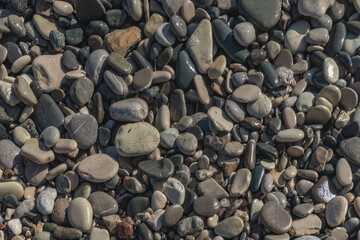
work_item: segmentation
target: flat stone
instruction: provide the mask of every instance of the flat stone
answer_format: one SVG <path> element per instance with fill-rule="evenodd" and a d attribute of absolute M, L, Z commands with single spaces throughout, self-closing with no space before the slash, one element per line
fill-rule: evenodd
<path fill-rule="evenodd" d="M 92 81 L 88 78 L 86 77 L 82 77 L 78 79 L 71 85 L 70 92 L 70 96 L 74 103 L 78 105 L 79 106 L 83 106 L 88 103 L 92 96 L 94 92 L 94 85 Z"/>
<path fill-rule="evenodd" d="M 232 217 L 227 218 L 217 224 L 214 230 L 217 235 L 226 238 L 232 238 L 238 236 L 242 231 L 244 227 L 244 223 L 240 218 L 232 216 Z"/>
<path fill-rule="evenodd" d="M 247 110 L 250 115 L 256 118 L 260 118 L 264 117 L 269 114 L 272 108 L 272 103 L 269 97 L 268 97 L 264 94 L 260 94 L 260 95 L 256 101 L 247 104 L 246 107 Z"/>
<path fill-rule="evenodd" d="M 61 84 L 65 79 L 65 73 L 62 67 L 61 62 L 62 54 L 58 54 L 54 55 L 43 55 L 36 57 L 33 61 L 32 65 L 32 69 L 34 76 L 35 81 L 37 81 L 41 88 L 43 92 L 49 93 L 56 89 L 60 88 Z"/>
<path fill-rule="evenodd" d="M 353 89 L 346 87 L 341 89 L 341 95 L 340 104 L 346 111 L 350 111 L 355 108 L 358 102 L 358 95 Z"/>
<path fill-rule="evenodd" d="M 237 101 L 241 103 L 249 103 L 254 102 L 260 97 L 261 93 L 261 89 L 255 85 L 249 84 L 244 84 L 236 89 L 232 94 L 232 98 Z"/>
<path fill-rule="evenodd" d="M 350 166 L 346 159 L 344 158 L 340 158 L 340 159 L 336 165 L 336 177 L 341 186 L 346 186 L 352 183 L 353 177 L 352 171 Z"/>
<path fill-rule="evenodd" d="M 59 239 L 67 239 L 71 240 L 74 239 L 74 240 L 79 238 L 82 236 L 82 232 L 80 230 L 73 228 L 58 226 L 56 226 L 53 231 L 54 238 L 55 237 Z"/>
<path fill-rule="evenodd" d="M 156 161 L 151 160 L 141 161 L 138 165 L 139 170 L 150 177 L 159 180 L 167 180 L 174 172 L 174 166 L 171 160 L 167 158 L 163 158 L 163 159 Z"/>
<path fill-rule="evenodd" d="M 204 226 L 204 224 L 203 220 L 199 217 L 195 215 L 191 217 L 185 218 L 178 222 L 176 226 L 176 229 L 179 235 L 184 237 L 185 236 L 189 234 L 194 234 L 198 233 L 203 230 Z"/>
<path fill-rule="evenodd" d="M 7 139 L 2 139 L 4 140 L 0 140 L 0 149 L 3 149 L 0 153 L 0 168 L 4 170 L 7 169 L 12 169 L 15 165 L 20 163 L 23 162 L 23 158 L 20 154 L 20 148 L 16 146 L 13 142 Z"/>
<path fill-rule="evenodd" d="M 360 150 L 356 147 L 360 142 L 360 138 L 358 137 L 354 137 L 346 139 L 340 142 L 340 150 L 346 159 L 353 163 L 353 164 L 360 165 Z"/>
<path fill-rule="evenodd" d="M 298 129 L 286 129 L 288 130 L 283 130 L 279 132 L 276 136 L 276 141 L 281 142 L 296 142 L 302 140 L 304 137 L 304 133 L 302 130 Z"/>
<path fill-rule="evenodd" d="M 101 217 L 117 213 L 118 211 L 118 204 L 115 199 L 108 194 L 104 192 L 100 191 L 95 192 L 91 193 L 88 199 L 89 203 L 90 203 L 93 210 L 94 217 L 101 218 Z"/>
<path fill-rule="evenodd" d="M 309 31 L 307 35 L 305 37 L 306 42 L 310 44 L 319 45 L 323 45 L 327 43 L 329 39 L 329 33 L 328 29 L 324 28 L 317 28 Z"/>
<path fill-rule="evenodd" d="M 201 196 L 208 195 L 213 196 L 217 198 L 217 199 L 221 199 L 225 197 L 229 197 L 229 195 L 224 188 L 222 188 L 213 178 L 209 178 L 211 179 L 208 179 L 199 183 L 197 188 L 199 195 L 203 195 Z"/>
<path fill-rule="evenodd" d="M 86 24 L 92 21 L 93 20 L 100 20 L 104 19 L 105 13 L 105 9 L 101 1 L 97 0 L 93 0 L 89 1 L 85 0 L 76 0 L 74 6 L 75 4 L 75 9 L 79 18 L 81 22 Z"/>
<path fill-rule="evenodd" d="M 111 52 L 107 60 L 109 62 L 110 66 L 120 73 L 126 75 L 130 74 L 132 70 L 132 66 L 131 65 L 124 57 L 119 54 L 115 52 L 112 53 Z"/>
<path fill-rule="evenodd" d="M 126 96 L 128 93 L 128 87 L 124 79 L 119 75 L 109 70 L 106 70 L 104 74 L 104 78 L 105 82 L 112 92 L 113 92 L 118 95 L 122 96 Z"/>
<path fill-rule="evenodd" d="M 40 165 L 35 163 L 32 161 L 27 161 L 26 165 L 25 166 L 25 176 L 27 180 L 31 185 L 35 186 L 39 186 L 45 183 L 46 181 L 46 176 L 49 170 L 49 166 L 48 164 L 44 164 Z"/>
<path fill-rule="evenodd" d="M 120 127 L 116 135 L 115 140 L 115 144 L 117 152 L 122 156 L 126 157 L 135 156 L 140 156 L 149 154 L 156 148 L 157 148 L 160 142 L 160 135 L 157 129 L 148 123 L 144 122 L 138 122 L 140 123 L 128 124 L 124 125 Z"/>
<path fill-rule="evenodd" d="M 59 141 L 60 137 L 60 132 L 57 127 L 52 126 L 48 126 L 50 127 L 45 128 L 42 132 L 40 136 L 40 139 L 44 141 L 45 146 L 49 148 L 55 146 L 58 141 Z"/>
<path fill-rule="evenodd" d="M 220 203 L 215 197 L 209 196 L 201 196 L 194 201 L 193 206 L 195 212 L 201 216 L 208 217 L 210 217 L 217 213 L 220 209 Z"/>
<path fill-rule="evenodd" d="M 196 75 L 194 78 L 195 89 L 196 89 L 198 96 L 201 102 L 205 105 L 211 104 L 210 103 L 210 97 L 207 89 L 206 82 L 204 77 L 200 75 Z"/>
<path fill-rule="evenodd" d="M 152 83 L 153 77 L 153 72 L 151 69 L 147 68 L 144 68 L 136 72 L 133 78 L 132 86 L 137 90 L 141 92 L 142 91 L 144 91 L 149 88 Z"/>
<path fill-rule="evenodd" d="M 62 16 L 68 16 L 72 14 L 74 9 L 73 10 L 73 6 L 69 3 L 64 1 L 55 1 L 53 5 L 54 12 Z"/>
<path fill-rule="evenodd" d="M 297 52 L 304 52 L 306 48 L 307 44 L 305 40 L 305 37 L 307 33 L 308 33 L 310 29 L 310 25 L 307 21 L 303 20 L 299 20 L 292 24 L 285 34 L 285 39 L 284 43 L 286 48 L 287 48 L 294 54 Z"/>
<path fill-rule="evenodd" d="M 189 133 L 183 133 L 178 136 L 176 140 L 176 144 L 179 149 L 183 154 L 190 155 L 194 154 L 198 146 L 198 142 L 196 138 L 193 134 Z"/>
<path fill-rule="evenodd" d="M 44 144 L 40 141 L 37 140 L 39 139 L 32 138 L 23 145 L 20 151 L 20 154 L 24 157 L 32 161 L 37 164 L 45 164 L 53 161 L 55 158 L 54 152 L 50 149 L 47 149 Z"/>
<path fill-rule="evenodd" d="M 98 240 L 96 239 L 110 240 L 109 232 L 105 229 L 95 228 L 94 227 L 91 231 L 89 238 L 89 240 Z"/>
<path fill-rule="evenodd" d="M 231 197 L 239 197 L 245 193 L 248 189 L 250 185 L 252 176 L 251 172 L 247 169 L 246 168 L 242 168 L 242 169 L 237 170 L 233 177 L 232 181 L 229 185 L 228 189 Z"/>
<path fill-rule="evenodd" d="M 163 23 L 159 26 L 154 35 L 157 42 L 164 47 L 169 47 L 175 44 L 176 39 L 171 30 L 171 28 L 170 23 L 166 22 L 164 23 Z"/>
<path fill-rule="evenodd" d="M 152 195 L 151 202 L 151 208 L 155 211 L 161 209 L 162 209 L 166 206 L 167 200 L 166 196 L 161 192 L 159 191 L 154 191 Z"/>
<path fill-rule="evenodd" d="M 112 52 L 115 52 L 119 54 L 124 57 L 132 47 L 136 45 L 141 39 L 141 31 L 138 27 L 134 26 L 131 27 L 126 29 L 115 30 L 107 34 L 106 35 L 104 39 L 104 43 L 107 49 L 108 49 Z"/>
<path fill-rule="evenodd" d="M 91 228 L 93 217 L 93 210 L 91 205 L 87 199 L 80 197 L 73 199 L 70 203 L 68 210 L 68 218 L 71 225 L 73 227 L 83 232 L 89 232 Z"/>
<path fill-rule="evenodd" d="M 292 213 L 298 217 L 303 218 L 304 218 L 311 214 L 314 210 L 314 205 L 310 203 L 303 203 L 296 206 L 292 209 Z"/>
<path fill-rule="evenodd" d="M 148 20 L 145 25 L 144 30 L 144 35 L 149 38 L 154 38 L 154 35 L 156 31 L 159 27 L 159 26 L 165 22 L 165 18 L 161 15 L 157 13 L 153 13 Z"/>
<path fill-rule="evenodd" d="M 130 200 L 127 205 L 127 214 L 131 215 L 129 216 L 134 216 L 138 213 L 140 213 L 144 212 L 149 205 L 149 199 L 146 197 L 135 197 Z"/>
<path fill-rule="evenodd" d="M 325 124 L 328 122 L 331 116 L 331 114 L 330 110 L 326 107 L 322 105 L 319 105 L 311 108 L 306 116 L 306 123 L 311 124 L 317 124 L 319 123 L 324 125 Z"/>
<path fill-rule="evenodd" d="M 126 0 L 127 3 L 129 14 L 135 22 L 136 21 L 140 21 L 143 16 L 143 5 L 141 1 L 139 0 Z"/>
<path fill-rule="evenodd" d="M 164 224 L 165 226 L 170 227 L 176 225 L 177 223 L 181 218 L 183 214 L 184 210 L 181 206 L 182 205 L 174 204 L 167 208 L 164 215 Z"/>
<path fill-rule="evenodd" d="M 311 214 L 310 215 L 304 218 L 294 220 L 289 231 L 290 235 L 297 237 L 301 236 L 314 234 L 321 230 L 322 225 L 322 221 L 321 220 L 317 215 Z"/>
<path fill-rule="evenodd" d="M 148 104 L 143 100 L 139 98 L 130 98 L 128 99 L 122 100 L 114 103 L 110 105 L 109 111 L 110 115 L 114 120 L 124 122 L 138 122 L 145 119 L 147 117 L 148 113 Z"/>
<path fill-rule="evenodd" d="M 346 217 L 346 215 L 348 208 L 348 203 L 345 197 L 341 196 L 337 196 L 333 198 L 328 202 L 328 203 L 325 210 L 325 215 L 326 221 L 330 227 L 334 227 L 338 226 L 344 222 Z"/>
<path fill-rule="evenodd" d="M 241 22 L 243 23 L 238 23 L 234 28 L 234 36 L 237 42 L 241 45 L 246 47 L 247 46 L 255 40 L 255 29 L 253 25 L 249 22 Z"/>
<path fill-rule="evenodd" d="M 233 126 L 233 124 L 231 120 L 226 114 L 223 110 L 217 107 L 211 107 L 208 111 L 207 113 L 212 124 L 216 129 L 217 131 L 222 132 L 229 132 L 232 130 Z"/>
<path fill-rule="evenodd" d="M 213 42 L 211 22 L 207 19 L 203 19 L 199 24 L 195 30 L 190 36 L 187 42 L 187 50 L 190 55 L 194 61 L 200 73 L 207 73 L 208 70 L 213 61 Z"/>
<path fill-rule="evenodd" d="M 119 166 L 117 162 L 107 155 L 105 154 L 95 154 L 88 157 L 81 161 L 77 168 L 77 171 L 80 176 L 86 180 L 92 182 L 98 183 L 105 182 L 109 180 L 118 172 Z"/>
<path fill-rule="evenodd" d="M 107 70 L 108 66 L 107 59 L 109 55 L 109 54 L 106 50 L 100 49 L 96 49 L 98 50 L 93 51 L 87 59 L 85 65 L 85 69 L 87 73 L 88 77 L 93 83 L 97 87 L 103 79 L 104 72 Z"/>
<path fill-rule="evenodd" d="M 331 181 L 327 176 L 322 176 L 314 186 L 312 187 L 311 192 L 312 195 L 315 201 L 319 203 L 327 203 L 337 195 L 337 191 L 335 187 Z"/>
<path fill-rule="evenodd" d="M 265 31 L 271 28 L 276 25 L 280 18 L 281 8 L 281 1 L 277 0 L 266 1 L 262 0 L 254 0 L 256 1 L 248 0 L 240 0 L 238 5 L 238 9 L 241 15 L 242 15 L 257 27 L 261 30 Z"/>
<path fill-rule="evenodd" d="M 291 216 L 275 201 L 270 201 L 266 203 L 265 203 L 261 211 L 261 217 L 262 221 L 267 228 L 273 232 L 279 234 L 283 234 L 289 231 L 293 222 Z"/>

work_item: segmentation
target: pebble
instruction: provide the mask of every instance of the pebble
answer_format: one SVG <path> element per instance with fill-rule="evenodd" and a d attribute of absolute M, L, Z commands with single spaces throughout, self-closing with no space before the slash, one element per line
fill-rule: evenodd
<path fill-rule="evenodd" d="M 56 89 L 60 88 L 60 86 L 65 76 L 65 73 L 61 67 L 61 62 L 62 54 L 57 54 L 55 55 L 42 55 L 37 57 L 33 60 L 32 67 L 33 72 L 34 76 L 34 80 L 38 82 L 43 92 L 49 93 Z"/>
<path fill-rule="evenodd" d="M 104 73 L 107 69 L 108 68 L 107 63 L 106 61 L 109 55 L 110 54 L 106 51 L 102 49 L 98 49 L 98 50 L 93 51 L 87 59 L 85 65 L 85 69 L 88 75 L 88 78 L 93 82 L 94 86 L 98 86 L 102 80 L 103 78 Z"/>
<path fill-rule="evenodd" d="M 336 196 L 329 201 L 326 207 L 325 212 L 326 222 L 327 222 L 329 226 L 334 227 L 338 226 L 344 222 L 348 208 L 348 203 L 345 197 L 341 196 Z"/>
<path fill-rule="evenodd" d="M 273 201 L 268 201 L 270 202 L 265 203 L 261 211 L 260 215 L 263 222 L 265 226 L 271 230 L 273 232 L 277 234 L 283 234 L 289 231 L 293 222 L 292 218 L 277 202 Z"/>
<path fill-rule="evenodd" d="M 353 175 L 349 164 L 345 158 L 341 158 L 336 165 L 336 176 L 338 181 L 342 186 L 346 186 L 352 183 L 352 181 Z"/>
<path fill-rule="evenodd" d="M 187 42 L 186 48 L 188 52 L 193 59 L 200 73 L 206 73 L 210 67 L 213 61 L 213 41 L 211 23 L 208 19 L 203 19 L 199 24 L 195 30 L 190 36 Z"/>
<path fill-rule="evenodd" d="M 313 0 L 300 0 L 298 4 L 298 10 L 301 15 L 307 16 L 315 18 L 321 18 L 325 13 L 328 8 L 332 5 L 332 1 L 328 0 L 315 1 Z"/>
<path fill-rule="evenodd" d="M 251 172 L 248 169 L 245 168 L 237 170 L 233 177 L 233 179 L 230 185 L 229 186 L 229 190 L 230 196 L 234 197 L 238 197 L 244 194 L 248 189 L 250 185 L 252 176 Z"/>
<path fill-rule="evenodd" d="M 220 203 L 215 197 L 209 196 L 202 196 L 194 200 L 193 207 L 195 211 L 198 215 L 206 217 L 210 217 L 217 213 L 220 209 Z"/>
<path fill-rule="evenodd" d="M 339 68 L 335 61 L 331 58 L 325 58 L 323 63 L 323 67 L 324 75 L 325 79 L 331 84 L 335 83 L 339 78 Z"/>
<path fill-rule="evenodd" d="M 118 172 L 119 166 L 117 162 L 107 155 L 105 154 L 95 154 L 90 156 L 89 156 L 82 160 L 78 166 L 77 169 L 78 174 L 83 178 L 88 181 L 97 183 L 101 182 L 105 182 L 111 179 Z"/>
<path fill-rule="evenodd" d="M 293 54 L 300 51 L 301 52 L 305 51 L 305 50 L 307 46 L 305 39 L 305 37 L 308 33 L 310 28 L 310 24 L 307 21 L 303 20 L 299 20 L 292 24 L 285 34 L 285 47 L 289 49 Z"/>
<path fill-rule="evenodd" d="M 148 114 L 148 105 L 144 100 L 136 98 L 130 98 L 128 99 L 119 101 L 114 103 L 110 105 L 109 111 L 110 115 L 113 119 L 117 121 L 130 122 L 138 122 L 145 119 Z"/>
<path fill-rule="evenodd" d="M 232 96 L 233 99 L 241 103 L 249 103 L 254 102 L 260 97 L 261 93 L 261 92 L 260 88 L 254 85 L 248 84 L 244 84 L 236 89 L 233 93 Z"/>
<path fill-rule="evenodd" d="M 176 144 L 179 149 L 183 154 L 190 155 L 194 154 L 198 146 L 198 142 L 196 138 L 193 134 L 189 133 L 183 133 L 178 136 L 176 140 Z"/>
<path fill-rule="evenodd" d="M 140 123 L 127 124 L 120 127 L 116 135 L 115 140 L 115 144 L 117 152 L 122 156 L 130 157 L 131 156 L 139 156 L 146 155 L 150 153 L 157 148 L 160 142 L 160 135 L 157 129 L 147 123 L 143 122 L 138 122 Z M 126 139 L 128 141 L 123 141 Z"/>
<path fill-rule="evenodd" d="M 93 212 L 94 217 L 99 218 L 113 214 L 117 213 L 118 211 L 118 204 L 115 199 L 108 194 L 100 191 L 98 191 L 90 194 L 89 198 L 87 199 L 91 205 Z"/>
<path fill-rule="evenodd" d="M 176 228 L 177 231 L 180 236 L 184 236 L 194 234 L 199 232 L 204 228 L 204 224 L 203 220 L 199 217 L 195 215 L 195 216 L 190 217 L 183 219 L 177 223 Z"/>
<path fill-rule="evenodd" d="M 22 162 L 23 160 L 22 156 L 20 154 L 20 148 L 17 146 L 11 141 L 7 139 L 2 139 L 4 140 L 0 140 L 0 148 L 3 149 L 0 153 L 0 165 L 1 169 L 11 169 L 17 164 Z"/>
<path fill-rule="evenodd" d="M 232 130 L 233 126 L 231 119 L 229 119 L 224 111 L 217 107 L 212 107 L 207 111 L 210 120 L 215 129 L 220 132 L 229 132 Z"/>
<path fill-rule="evenodd" d="M 322 221 L 317 215 L 311 214 L 307 216 L 307 217 L 299 219 L 294 220 L 289 231 L 290 235 L 297 237 L 307 235 L 314 234 L 320 230 L 322 226 Z"/>
<path fill-rule="evenodd" d="M 249 22 L 238 23 L 234 28 L 234 36 L 237 42 L 241 45 L 246 47 L 247 46 L 251 44 L 255 39 L 255 29 L 253 25 Z"/>
<path fill-rule="evenodd" d="M 22 147 L 20 151 L 20 154 L 24 157 L 32 161 L 37 164 L 45 164 L 53 161 L 55 158 L 54 152 L 49 149 L 46 149 L 45 145 L 40 141 L 34 138 L 32 138 L 27 141 Z"/>
<path fill-rule="evenodd" d="M 45 146 L 49 148 L 55 146 L 58 141 L 59 141 L 60 137 L 60 132 L 57 127 L 50 126 L 46 128 L 41 132 L 40 139 L 44 141 Z"/>
<path fill-rule="evenodd" d="M 174 178 L 172 178 L 170 177 L 166 182 L 165 184 L 164 193 L 168 199 L 172 204 L 177 204 L 181 205 L 184 203 L 185 199 L 185 188 L 181 182 Z"/>
<path fill-rule="evenodd" d="M 292 211 L 297 217 L 304 218 L 311 214 L 314 210 L 314 205 L 313 205 L 309 203 L 302 203 L 304 204 L 300 204 L 294 207 Z"/>
<path fill-rule="evenodd" d="M 57 193 L 56 189 L 51 187 L 48 187 L 44 190 L 38 195 L 36 203 L 37 209 L 41 214 L 46 215 L 50 215 L 52 212 L 54 207 L 56 196 L 57 198 Z"/>
<path fill-rule="evenodd" d="M 357 148 L 356 149 L 357 143 L 359 143 L 360 142 L 360 138 L 356 137 L 352 137 L 354 138 L 349 138 L 342 141 L 341 140 L 340 146 L 340 150 L 341 152 L 346 158 L 347 159 L 354 164 L 358 165 L 360 164 L 360 160 Z"/>
<path fill-rule="evenodd" d="M 79 106 L 83 106 L 87 103 L 88 103 L 92 96 L 94 92 L 94 85 L 92 81 L 89 78 L 85 77 L 81 77 L 72 84 L 70 90 L 70 96 L 74 103 L 78 105 Z"/>
<path fill-rule="evenodd" d="M 92 115 L 79 113 L 75 113 L 75 114 L 70 115 L 65 118 L 65 127 L 69 133 L 71 138 L 76 141 L 80 149 L 87 149 L 89 148 L 96 142 L 97 138 L 98 128 L 98 124 L 96 120 Z"/>
<path fill-rule="evenodd" d="M 92 224 L 93 216 L 93 210 L 91 205 L 88 200 L 85 199 L 85 198 L 79 197 L 72 200 L 68 208 L 68 218 L 71 225 L 73 227 L 83 232 L 89 232 Z"/>
<path fill-rule="evenodd" d="M 217 224 L 214 230 L 217 235 L 220 236 L 227 238 L 232 238 L 238 236 L 242 231 L 244 227 L 244 223 L 243 222 L 240 218 L 236 217 L 229 217 Z"/>
<path fill-rule="evenodd" d="M 83 0 L 76 0 L 74 5 L 78 15 L 81 21 L 82 22 L 86 24 L 93 20 L 104 19 L 105 9 L 102 3 L 98 0 L 85 1 Z"/>

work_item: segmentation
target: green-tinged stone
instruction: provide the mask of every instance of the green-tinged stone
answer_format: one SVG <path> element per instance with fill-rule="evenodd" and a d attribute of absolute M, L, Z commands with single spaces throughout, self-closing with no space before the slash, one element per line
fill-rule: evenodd
<path fill-rule="evenodd" d="M 196 192 L 195 192 L 189 188 L 186 188 L 185 191 L 185 199 L 183 205 L 184 210 L 185 214 L 186 214 L 190 213 L 193 209 L 193 203 L 197 198 L 198 197 Z"/>
<path fill-rule="evenodd" d="M 152 232 L 145 223 L 141 223 L 141 224 L 137 226 L 136 230 L 137 238 L 140 240 L 153 240 L 154 238 L 153 239 L 153 234 Z"/>
<path fill-rule="evenodd" d="M 350 21 L 346 23 L 346 26 L 348 30 L 354 33 L 360 34 L 360 21 Z"/>
<path fill-rule="evenodd" d="M 259 142 L 258 144 L 257 142 L 257 149 L 261 155 L 270 160 L 275 161 L 278 157 L 278 153 L 277 149 L 273 146 L 269 144 Z"/>
<path fill-rule="evenodd" d="M 70 193 L 71 189 L 71 182 L 69 178 L 63 174 L 62 174 L 58 176 L 55 181 L 56 188 L 59 193 L 62 194 Z"/>
<path fill-rule="evenodd" d="M 271 89 L 278 87 L 279 81 L 279 79 L 274 67 L 271 63 L 264 61 L 259 64 L 259 70 L 263 73 L 264 77 L 264 82 L 267 87 Z"/>
<path fill-rule="evenodd" d="M 250 190 L 253 192 L 259 191 L 258 190 L 259 188 L 263 177 L 265 173 L 265 168 L 261 165 L 257 165 L 252 172 L 252 177 L 250 186 Z"/>
<path fill-rule="evenodd" d="M 179 52 L 177 59 L 176 68 L 176 80 L 179 86 L 183 89 L 195 88 L 194 87 L 193 79 L 197 73 L 196 69 L 193 63 L 190 58 L 189 54 L 185 51 L 184 50 Z"/>
<path fill-rule="evenodd" d="M 330 38 L 328 42 L 325 47 L 325 51 L 328 55 L 333 56 L 335 56 L 343 47 L 345 42 L 346 32 L 346 28 L 344 24 L 345 23 L 339 22 L 338 23 L 334 25 L 330 32 Z"/>
<path fill-rule="evenodd" d="M 169 178 L 174 172 L 174 165 L 171 160 L 167 158 L 163 158 L 163 159 L 157 161 L 151 160 L 142 161 L 138 164 L 138 168 L 145 174 L 155 179 L 160 180 L 165 180 Z"/>
<path fill-rule="evenodd" d="M 322 68 L 323 64 L 323 61 L 328 57 L 324 52 L 320 51 L 315 51 L 311 53 L 310 57 L 311 63 L 315 65 L 320 68 Z"/>
<path fill-rule="evenodd" d="M 240 14 L 244 16 L 248 20 L 251 22 L 258 28 L 265 31 L 271 28 L 276 25 L 280 18 L 281 12 L 282 0 L 240 0 L 238 7 Z"/>
<path fill-rule="evenodd" d="M 74 198 L 76 198 L 81 197 L 86 199 L 90 196 L 91 192 L 91 185 L 87 182 L 85 182 L 81 184 L 76 190 L 74 194 Z"/>
<path fill-rule="evenodd" d="M 124 57 L 119 54 L 115 52 L 111 52 L 107 60 L 109 62 L 110 66 L 116 70 L 120 73 L 125 75 L 129 75 L 130 74 L 132 70 L 132 66 L 131 65 Z"/>
<path fill-rule="evenodd" d="M 17 198 L 14 194 L 9 193 L 5 195 L 4 195 L 2 199 L 2 203 L 6 206 L 12 208 L 16 208 L 19 204 L 19 202 Z"/>
<path fill-rule="evenodd" d="M 181 169 L 182 165 L 183 165 L 184 159 L 183 155 L 179 154 L 176 154 L 168 158 L 172 161 L 172 162 L 174 166 L 175 170 L 176 171 L 180 169 Z"/>
<path fill-rule="evenodd" d="M 131 216 L 135 216 L 137 213 L 141 213 L 145 211 L 149 205 L 149 199 L 146 197 L 136 197 L 132 199 L 131 199 L 128 204 L 127 207 L 127 214 Z"/>
<path fill-rule="evenodd" d="M 152 70 L 153 70 L 153 67 L 152 66 L 148 61 L 141 53 L 136 50 L 133 50 L 132 52 L 132 56 L 136 62 L 139 68 L 140 69 L 144 68 L 148 68 Z"/>
<path fill-rule="evenodd" d="M 212 22 L 213 30 L 213 34 L 217 43 L 226 53 L 232 60 L 237 61 L 241 63 L 244 63 L 249 55 L 249 51 L 245 48 L 239 45 L 236 41 L 234 37 L 233 32 L 226 24 L 225 22 L 219 19 L 217 19 Z"/>

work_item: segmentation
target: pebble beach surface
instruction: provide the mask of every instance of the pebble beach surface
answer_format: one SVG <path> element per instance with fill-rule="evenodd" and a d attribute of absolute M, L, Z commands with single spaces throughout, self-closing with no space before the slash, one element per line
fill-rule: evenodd
<path fill-rule="evenodd" d="M 360 89 L 360 0 L 0 0 L 0 240 L 76 240 L 115 240 L 119 239 L 154 240 L 333 240 L 360 239 L 360 108 L 357 103 Z"/>

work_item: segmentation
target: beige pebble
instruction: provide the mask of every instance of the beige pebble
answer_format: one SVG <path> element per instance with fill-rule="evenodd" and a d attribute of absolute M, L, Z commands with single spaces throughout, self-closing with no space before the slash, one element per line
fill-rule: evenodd
<path fill-rule="evenodd" d="M 61 154 L 65 154 L 75 151 L 78 146 L 77 142 L 75 140 L 69 139 L 59 139 L 56 144 L 53 148 L 53 151 L 56 153 Z"/>
<path fill-rule="evenodd" d="M 11 71 L 14 73 L 18 73 L 19 72 L 27 65 L 31 62 L 31 57 L 29 55 L 25 55 L 19 58 L 13 63 L 11 67 Z"/>
<path fill-rule="evenodd" d="M 28 131 L 24 128 L 20 126 L 19 126 L 15 128 L 12 133 L 14 140 L 19 146 L 23 146 L 31 137 Z"/>
<path fill-rule="evenodd" d="M 54 152 L 49 149 L 47 149 L 43 143 L 37 139 L 33 138 L 29 140 L 22 146 L 20 153 L 20 154 L 26 158 L 38 164 L 45 164 L 50 162 L 54 160 L 55 158 Z"/>

